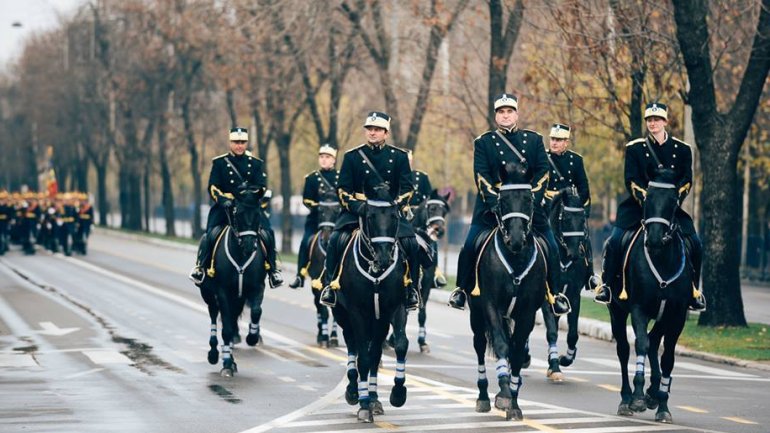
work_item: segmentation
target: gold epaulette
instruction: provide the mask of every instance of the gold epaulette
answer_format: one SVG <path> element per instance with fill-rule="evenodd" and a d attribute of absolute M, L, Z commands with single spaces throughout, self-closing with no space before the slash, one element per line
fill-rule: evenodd
<path fill-rule="evenodd" d="M 680 143 L 689 147 L 691 147 L 691 145 L 686 142 L 675 137 L 671 136 L 670 138 L 678 143 Z"/>
<path fill-rule="evenodd" d="M 357 146 L 346 151 L 346 154 L 349 153 L 356 151 L 366 146 L 366 144 L 362 144 L 358 146 Z"/>
<path fill-rule="evenodd" d="M 581 158 L 582 158 L 584 157 L 580 154 L 572 150 L 568 150 L 566 151 L 572 153 Z"/>
<path fill-rule="evenodd" d="M 522 127 L 521 131 L 523 131 L 533 133 L 539 136 L 541 136 L 543 135 L 538 132 L 530 129 L 523 129 Z"/>
<path fill-rule="evenodd" d="M 488 134 L 494 133 L 494 131 L 492 130 L 488 130 L 490 131 L 487 131 L 474 138 L 474 141 L 481 139 L 484 136 Z"/>
<path fill-rule="evenodd" d="M 391 144 L 387 144 L 386 142 L 385 147 L 390 147 L 390 148 L 398 150 L 405 153 L 409 152 L 407 150 L 396 146 Z"/>
<path fill-rule="evenodd" d="M 627 143 L 626 146 L 627 147 L 640 143 L 645 142 L 646 139 L 644 138 L 638 138 Z"/>

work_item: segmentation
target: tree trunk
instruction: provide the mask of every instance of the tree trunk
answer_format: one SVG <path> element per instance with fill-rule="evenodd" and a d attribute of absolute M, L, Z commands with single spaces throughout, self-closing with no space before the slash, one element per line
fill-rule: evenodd
<path fill-rule="evenodd" d="M 188 147 L 188 152 L 190 155 L 190 164 L 192 179 L 193 207 L 192 237 L 195 239 L 199 238 L 203 232 L 201 221 L 201 177 L 199 157 L 194 134 L 190 111 L 190 96 L 188 92 L 185 97 L 182 103 L 182 114 L 185 133 L 185 137 Z"/>
<path fill-rule="evenodd" d="M 504 30 L 504 11 L 500 0 L 489 0 L 490 20 L 490 48 L 489 67 L 488 96 L 489 116 L 488 120 L 490 127 L 494 128 L 496 124 L 494 120 L 494 97 L 499 94 L 507 92 L 507 73 L 512 52 L 516 42 L 523 19 L 524 7 L 522 0 L 517 0 L 509 14 L 508 22 Z"/>
<path fill-rule="evenodd" d="M 151 232 L 150 220 L 152 212 L 151 211 L 151 187 L 150 176 L 152 168 L 151 167 L 151 158 L 148 158 L 147 165 L 144 170 L 143 177 L 143 192 L 144 190 L 143 198 L 144 230 L 147 232 Z"/>
<path fill-rule="evenodd" d="M 162 204 L 164 212 L 165 228 L 165 234 L 168 236 L 176 236 L 175 229 L 175 221 L 174 202 L 171 171 L 170 173 L 167 155 L 167 135 L 168 119 L 169 113 L 167 112 L 161 115 L 158 127 L 158 150 L 162 188 Z"/>
<path fill-rule="evenodd" d="M 282 238 L 281 251 L 289 254 L 292 250 L 292 244 L 293 228 L 291 210 L 291 195 L 292 197 L 290 155 L 291 133 L 281 133 L 277 141 L 277 145 L 279 154 L 280 168 L 281 173 L 280 178 L 280 187 L 282 198 L 282 221 L 281 226 Z"/>
<path fill-rule="evenodd" d="M 237 126 L 237 113 L 235 108 L 234 89 L 226 89 L 226 104 L 232 128 Z"/>
<path fill-rule="evenodd" d="M 107 201 L 107 190 L 106 181 L 107 163 L 106 162 L 99 164 L 95 164 L 97 175 L 97 203 L 99 218 L 99 226 L 106 227 L 107 225 L 107 218 L 109 211 L 109 204 Z"/>

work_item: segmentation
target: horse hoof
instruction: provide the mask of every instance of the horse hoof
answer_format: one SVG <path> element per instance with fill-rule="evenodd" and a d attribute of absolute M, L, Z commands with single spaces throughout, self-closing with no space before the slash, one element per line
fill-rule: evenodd
<path fill-rule="evenodd" d="M 319 342 L 319 347 L 322 348 L 329 348 L 329 342 L 324 340 L 324 341 Z"/>
<path fill-rule="evenodd" d="M 528 368 L 531 364 L 531 355 L 528 353 L 527 353 L 523 362 L 521 368 L 524 369 Z"/>
<path fill-rule="evenodd" d="M 425 343 L 423 343 L 419 346 L 421 354 L 422 353 L 430 353 L 430 348 L 429 344 Z"/>
<path fill-rule="evenodd" d="M 655 421 L 658 422 L 668 424 L 672 424 L 673 420 L 670 412 L 666 411 L 662 411 L 657 413 L 656 412 Z"/>
<path fill-rule="evenodd" d="M 655 398 L 649 395 L 650 394 L 645 394 L 645 403 L 647 408 L 651 410 L 653 410 L 657 409 L 659 405 L 659 401 Z"/>
<path fill-rule="evenodd" d="M 506 420 L 511 420 L 518 421 L 523 420 L 523 414 L 520 408 L 512 408 L 507 410 L 506 411 Z"/>
<path fill-rule="evenodd" d="M 647 405 L 644 398 L 636 398 L 630 403 L 630 408 L 632 411 L 641 413 L 647 410 Z"/>
<path fill-rule="evenodd" d="M 259 334 L 251 334 L 251 333 L 247 335 L 246 339 L 246 343 L 250 346 L 252 347 L 258 345 L 261 341 L 261 335 Z"/>
<path fill-rule="evenodd" d="M 358 420 L 359 422 L 368 423 L 373 423 L 373 415 L 370 409 L 359 409 L 358 414 Z"/>
<path fill-rule="evenodd" d="M 379 400 L 375 400 L 370 402 L 370 408 L 371 410 L 373 415 L 384 415 L 385 413 L 382 404 Z"/>
<path fill-rule="evenodd" d="M 489 412 L 491 409 L 491 405 L 489 400 L 483 400 L 477 399 L 476 404 L 476 412 L 482 413 Z"/>
<path fill-rule="evenodd" d="M 219 353 L 217 349 L 213 349 L 208 352 L 208 360 L 209 364 L 214 365 L 216 365 L 218 362 Z"/>
<path fill-rule="evenodd" d="M 234 370 L 230 368 L 222 368 L 220 371 L 220 373 L 221 377 L 226 378 L 232 378 L 234 374 Z"/>
<path fill-rule="evenodd" d="M 399 407 L 403 406 L 406 400 L 407 396 L 407 388 L 402 385 L 397 385 L 392 388 L 389 400 L 391 405 L 395 407 Z"/>
<path fill-rule="evenodd" d="M 547 377 L 551 382 L 556 383 L 560 383 L 564 381 L 564 374 L 561 372 L 553 371 L 549 369 L 547 372 Z"/>
<path fill-rule="evenodd" d="M 339 341 L 337 337 L 331 337 L 329 341 L 329 346 L 334 347 L 339 347 Z"/>
<path fill-rule="evenodd" d="M 563 355 L 559 357 L 559 365 L 563 367 L 566 367 L 571 366 L 574 360 L 574 358 L 569 358 Z"/>
<path fill-rule="evenodd" d="M 622 416 L 633 416 L 635 412 L 631 410 L 628 403 L 621 403 L 618 408 L 617 413 L 617 415 Z"/>
<path fill-rule="evenodd" d="M 502 397 L 498 395 L 498 396 L 495 397 L 495 407 L 498 409 L 502 410 L 506 410 L 506 411 L 511 408 L 512 404 L 512 398 L 506 397 Z"/>
<path fill-rule="evenodd" d="M 345 394 L 345 399 L 348 404 L 352 406 L 357 404 L 358 403 L 359 395 L 357 390 L 354 385 L 353 389 L 347 388 Z"/>

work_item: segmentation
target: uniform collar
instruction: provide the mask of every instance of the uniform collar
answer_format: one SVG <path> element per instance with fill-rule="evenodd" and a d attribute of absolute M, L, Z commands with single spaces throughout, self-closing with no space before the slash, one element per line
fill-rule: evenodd
<path fill-rule="evenodd" d="M 518 126 L 516 125 L 515 125 L 509 129 L 500 126 L 496 129 L 505 134 L 510 134 L 514 133 L 518 131 Z"/>
<path fill-rule="evenodd" d="M 668 131 L 664 131 L 664 137 L 663 142 L 659 143 L 658 142 L 652 134 L 648 134 L 649 140 L 652 143 L 656 143 L 660 145 L 662 145 L 666 143 L 669 139 L 670 138 L 668 133 L 666 132 Z"/>
<path fill-rule="evenodd" d="M 230 156 L 236 158 L 242 158 L 246 156 L 246 155 L 245 151 L 242 155 L 236 155 L 234 152 L 230 151 L 228 152 Z"/>
<path fill-rule="evenodd" d="M 568 153 L 569 149 L 565 149 L 564 152 L 560 153 L 553 152 L 552 150 L 548 149 L 545 151 L 550 155 L 558 157 L 566 155 Z"/>
<path fill-rule="evenodd" d="M 373 145 L 367 142 L 366 145 L 369 148 L 373 150 L 379 150 L 383 149 L 386 145 L 385 141 L 378 145 Z"/>

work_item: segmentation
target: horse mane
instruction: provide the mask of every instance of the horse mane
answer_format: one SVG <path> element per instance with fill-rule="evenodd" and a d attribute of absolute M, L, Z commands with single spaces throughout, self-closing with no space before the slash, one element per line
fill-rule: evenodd
<path fill-rule="evenodd" d="M 518 184 L 523 183 L 530 184 L 526 176 L 527 172 L 527 168 L 521 164 L 515 161 L 507 163 L 500 168 L 500 177 L 503 184 Z"/>

